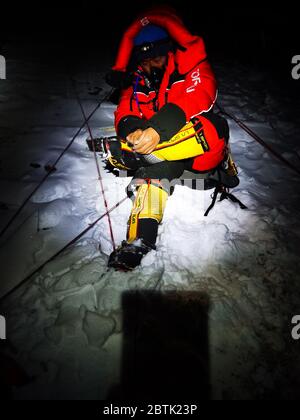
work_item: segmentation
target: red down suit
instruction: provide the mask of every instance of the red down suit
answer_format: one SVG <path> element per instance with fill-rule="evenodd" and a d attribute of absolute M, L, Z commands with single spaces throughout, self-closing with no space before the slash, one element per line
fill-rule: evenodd
<path fill-rule="evenodd" d="M 134 22 L 125 33 L 121 42 L 113 70 L 126 72 L 134 45 L 134 38 L 146 23 L 161 26 L 167 31 L 178 47 L 174 52 L 169 52 L 165 72 L 158 92 L 149 88 L 138 66 L 136 70 L 136 80 L 132 85 L 122 91 L 120 101 L 115 114 L 115 128 L 120 137 L 125 138 L 129 133 L 141 128 L 153 127 L 159 134 L 161 138 L 161 142 L 166 141 L 174 135 L 188 122 L 195 117 L 200 119 L 205 133 L 207 124 L 206 139 L 210 148 L 204 155 L 194 158 L 193 169 L 201 171 L 205 171 L 215 167 L 224 159 L 225 140 L 219 137 L 218 132 L 206 118 L 206 114 L 212 109 L 217 97 L 217 85 L 215 77 L 207 58 L 204 42 L 201 37 L 192 35 L 177 16 L 171 14 L 153 13 Z"/>

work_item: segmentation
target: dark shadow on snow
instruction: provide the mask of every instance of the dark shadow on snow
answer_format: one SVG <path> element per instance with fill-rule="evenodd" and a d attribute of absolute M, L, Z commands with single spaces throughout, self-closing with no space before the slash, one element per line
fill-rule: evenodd
<path fill-rule="evenodd" d="M 121 383 L 112 390 L 107 399 L 132 399 L 142 401 L 165 399 L 188 400 L 196 399 L 209 400 L 211 396 L 210 383 L 210 371 L 208 325 L 209 298 L 206 293 L 192 292 L 161 292 L 141 290 L 125 292 L 122 297 L 123 321 L 123 343 L 121 377 Z"/>

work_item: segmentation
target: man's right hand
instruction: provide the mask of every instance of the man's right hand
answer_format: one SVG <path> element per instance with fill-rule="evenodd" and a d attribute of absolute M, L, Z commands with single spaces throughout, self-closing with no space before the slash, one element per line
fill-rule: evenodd
<path fill-rule="evenodd" d="M 133 146 L 137 145 L 136 144 L 139 140 L 143 133 L 143 131 L 142 129 L 138 129 L 132 133 L 129 134 L 126 138 L 127 142 L 129 143 Z"/>

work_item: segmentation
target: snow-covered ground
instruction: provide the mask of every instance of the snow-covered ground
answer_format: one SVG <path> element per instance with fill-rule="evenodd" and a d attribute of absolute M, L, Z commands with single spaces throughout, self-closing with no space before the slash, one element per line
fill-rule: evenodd
<path fill-rule="evenodd" d="M 8 340 L 4 345 L 4 351 L 14 357 L 33 379 L 28 385 L 13 390 L 16 399 L 105 399 L 124 382 L 124 349 L 128 341 L 126 321 L 126 295 L 131 292 L 151 302 L 154 290 L 160 297 L 197 302 L 205 308 L 207 320 L 206 361 L 212 398 L 219 399 L 299 397 L 299 345 L 291 339 L 291 318 L 300 311 L 300 298 L 298 293 L 300 234 L 300 196 L 299 177 L 279 163 L 230 120 L 232 150 L 239 167 L 241 183 L 234 193 L 250 209 L 244 210 L 226 200 L 216 205 L 207 219 L 203 215 L 210 202 L 211 191 L 205 192 L 177 186 L 174 194 L 169 200 L 163 223 L 160 228 L 157 252 L 151 252 L 144 260 L 141 267 L 130 273 L 116 273 L 106 269 L 107 258 L 112 249 L 107 218 L 103 220 L 83 238 L 46 266 L 25 285 L 1 304 L 1 313 L 6 315 Z M 38 60 L 35 55 L 20 57 L 20 51 L 11 48 L 8 58 L 7 81 L 0 81 L 0 142 L 1 228 L 6 223 L 25 198 L 45 174 L 44 166 L 52 163 L 84 121 L 69 82 L 67 69 L 50 66 L 48 60 Z M 84 129 L 48 179 L 0 243 L 0 262 L 1 270 L 0 297 L 55 253 L 105 211 L 93 156 L 86 147 L 87 130 Z M 300 167 L 299 125 L 296 120 L 300 107 L 295 102 L 291 118 L 288 94 L 273 85 L 264 72 L 250 71 L 237 63 L 215 63 L 215 67 L 220 83 L 219 103 L 246 123 L 286 158 Z M 73 66 L 79 93 L 88 116 L 108 89 L 98 78 L 106 67 L 106 63 L 83 62 Z M 129 178 L 117 178 L 105 172 L 100 160 L 108 205 L 112 206 L 124 197 Z M 112 134 L 114 105 L 105 102 L 91 121 L 94 135 Z M 117 244 L 124 239 L 132 202 L 128 200 L 110 214 Z M 186 363 L 192 375 L 189 357 L 197 366 L 197 345 L 191 357 L 188 349 L 183 349 L 181 363 Z M 187 317 L 188 325 L 182 325 L 175 316 L 178 327 L 199 334 L 197 321 Z M 137 333 L 134 340 L 132 354 L 146 350 Z M 176 342 L 166 353 L 171 358 L 184 343 Z M 103 90 L 92 96 L 100 82 Z"/>

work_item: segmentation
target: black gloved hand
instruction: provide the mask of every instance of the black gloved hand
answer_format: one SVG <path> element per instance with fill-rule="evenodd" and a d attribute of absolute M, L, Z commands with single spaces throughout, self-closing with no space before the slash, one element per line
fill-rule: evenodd
<path fill-rule="evenodd" d="M 139 164 L 134 153 L 126 151 L 122 151 L 121 144 L 119 140 L 116 138 L 114 139 L 107 139 L 105 147 L 106 151 L 110 151 L 110 157 L 108 157 L 108 161 L 110 165 L 121 170 L 137 171 Z"/>
<path fill-rule="evenodd" d="M 111 86 L 115 88 L 123 89 L 129 87 L 132 83 L 132 74 L 127 72 L 124 72 L 116 70 L 111 70 L 110 72 L 106 74 L 105 79 L 107 83 Z"/>

